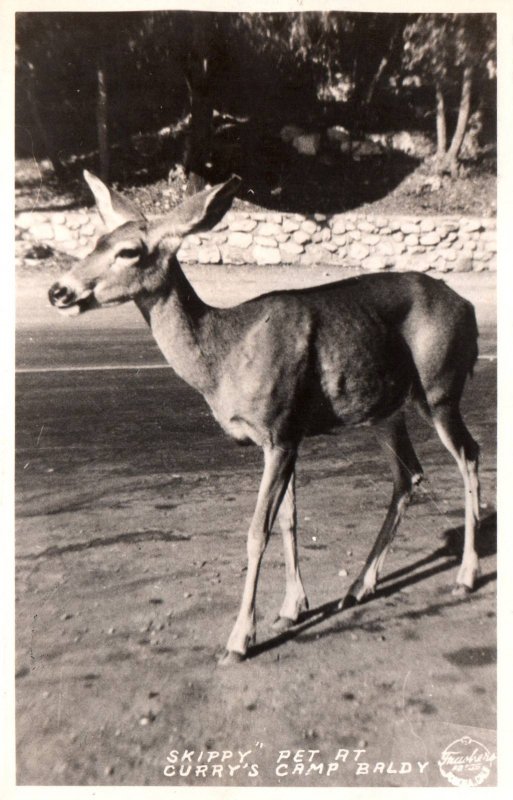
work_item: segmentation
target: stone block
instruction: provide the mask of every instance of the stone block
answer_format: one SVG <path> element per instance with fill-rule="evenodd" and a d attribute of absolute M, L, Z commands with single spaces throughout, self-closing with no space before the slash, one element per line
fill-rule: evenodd
<path fill-rule="evenodd" d="M 91 237 L 97 234 L 97 228 L 95 224 L 91 222 L 87 222 L 80 227 L 80 232 L 81 236 Z"/>
<path fill-rule="evenodd" d="M 404 240 L 404 244 L 409 247 L 416 246 L 418 246 L 419 242 L 419 238 L 418 234 L 414 233 L 407 233 L 405 236 Z"/>
<path fill-rule="evenodd" d="M 253 238 L 253 244 L 263 247 L 278 247 L 277 239 L 269 236 L 265 236 L 255 235 Z"/>
<path fill-rule="evenodd" d="M 333 236 L 332 240 L 337 246 L 338 247 L 345 247 L 348 241 L 348 237 L 346 236 Z"/>
<path fill-rule="evenodd" d="M 382 239 L 376 246 L 376 251 L 379 255 L 386 256 L 391 256 L 395 254 L 395 250 L 394 243 L 386 239 Z"/>
<path fill-rule="evenodd" d="M 303 245 L 297 243 L 292 241 L 288 241 L 280 246 L 280 250 L 283 254 L 290 255 L 299 255 L 305 251 Z"/>
<path fill-rule="evenodd" d="M 483 230 L 483 225 L 480 219 L 467 219 L 463 218 L 460 222 L 460 226 L 462 231 L 470 233 L 471 232 L 478 232 Z"/>
<path fill-rule="evenodd" d="M 446 261 L 449 262 L 453 262 L 456 260 L 457 256 L 456 252 L 453 250 L 448 249 L 444 249 L 439 251 L 440 256 Z"/>
<path fill-rule="evenodd" d="M 312 133 L 308 134 L 304 134 L 294 137 L 292 141 L 292 145 L 301 155 L 312 156 L 316 156 L 320 148 L 320 134 Z"/>
<path fill-rule="evenodd" d="M 76 230 L 80 228 L 82 223 L 81 223 L 77 217 L 77 215 L 70 214 L 68 217 L 66 225 L 67 225 L 68 229 L 72 230 Z"/>
<path fill-rule="evenodd" d="M 310 235 L 305 232 L 306 231 L 300 230 L 296 230 L 292 235 L 292 239 L 298 244 L 302 245 L 310 241 L 311 239 Z"/>
<path fill-rule="evenodd" d="M 428 272 L 432 265 L 429 259 L 425 257 L 420 256 L 416 256 L 411 258 L 409 262 L 409 266 L 412 271 L 423 272 Z"/>
<path fill-rule="evenodd" d="M 280 137 L 283 142 L 288 143 L 293 142 L 294 139 L 300 136 L 304 133 L 303 129 L 296 125 L 289 124 L 282 127 L 280 133 Z"/>
<path fill-rule="evenodd" d="M 53 224 L 53 232 L 55 241 L 61 242 L 65 242 L 70 240 L 73 238 L 73 234 L 68 229 L 68 228 L 61 224 Z"/>
<path fill-rule="evenodd" d="M 217 264 L 221 262 L 221 254 L 219 248 L 216 246 L 211 244 L 201 246 L 197 251 L 197 258 L 199 263 L 204 264 Z"/>
<path fill-rule="evenodd" d="M 214 232 L 211 236 L 211 241 L 217 245 L 221 245 L 226 243 L 228 239 L 227 233 L 223 232 Z"/>
<path fill-rule="evenodd" d="M 298 263 L 304 266 L 310 266 L 313 264 L 312 257 L 306 252 L 301 255 L 296 257 L 297 261 L 294 263 Z"/>
<path fill-rule="evenodd" d="M 387 268 L 389 264 L 385 258 L 381 256 L 375 255 L 371 255 L 365 259 L 362 263 L 362 267 L 367 270 L 372 271 L 381 271 Z"/>
<path fill-rule="evenodd" d="M 380 235 L 373 233 L 363 233 L 361 239 L 362 243 L 371 246 L 375 246 L 379 243 L 380 239 Z"/>
<path fill-rule="evenodd" d="M 469 241 L 464 242 L 464 251 L 472 252 L 476 250 L 477 248 L 477 243 L 474 241 L 469 240 Z"/>
<path fill-rule="evenodd" d="M 375 224 L 367 219 L 363 219 L 357 223 L 357 228 L 361 231 L 367 233 L 373 233 L 376 229 Z"/>
<path fill-rule="evenodd" d="M 335 218 L 332 227 L 332 231 L 334 235 L 345 234 L 347 229 L 346 224 L 346 220 L 342 218 Z"/>
<path fill-rule="evenodd" d="M 335 125 L 328 128 L 326 132 L 329 140 L 331 141 L 340 143 L 345 142 L 351 142 L 351 137 L 349 131 L 340 125 Z"/>
<path fill-rule="evenodd" d="M 258 236 L 268 237 L 275 236 L 282 232 L 281 226 L 276 223 L 265 222 L 267 223 L 261 223 L 258 228 Z"/>
<path fill-rule="evenodd" d="M 420 232 L 426 234 L 435 231 L 436 226 L 435 221 L 431 218 L 425 217 L 427 218 L 422 219 L 420 225 Z"/>
<path fill-rule="evenodd" d="M 53 226 L 48 222 L 43 222 L 35 225 L 31 226 L 30 231 L 31 235 L 37 240 L 53 240 L 54 236 Z"/>
<path fill-rule="evenodd" d="M 282 228 L 283 232 L 288 233 L 292 233 L 298 230 L 300 226 L 297 221 L 289 218 L 285 218 L 282 224 Z"/>
<path fill-rule="evenodd" d="M 245 249 L 251 246 L 253 239 L 252 235 L 249 233 L 239 232 L 235 232 L 229 234 L 228 241 L 228 246 L 240 249 Z"/>
<path fill-rule="evenodd" d="M 251 218 L 241 219 L 236 218 L 230 225 L 230 231 L 235 232 L 250 232 L 254 230 L 257 226 L 257 221 Z"/>
<path fill-rule="evenodd" d="M 311 235 L 315 233 L 318 229 L 318 226 L 316 222 L 312 220 L 311 220 L 306 219 L 301 225 L 301 229 L 307 233 Z"/>
<path fill-rule="evenodd" d="M 368 246 L 364 245 L 359 242 L 354 242 L 350 247 L 348 253 L 350 258 L 356 261 L 362 261 L 368 257 L 370 252 Z"/>
<path fill-rule="evenodd" d="M 306 249 L 306 253 L 310 258 L 312 264 L 316 264 L 321 263 L 325 257 L 325 255 L 323 251 L 319 245 L 311 245 Z"/>
<path fill-rule="evenodd" d="M 333 241 L 324 241 L 321 246 L 326 250 L 331 253 L 335 253 L 338 249 L 338 245 Z"/>
<path fill-rule="evenodd" d="M 45 222 L 46 218 L 37 217 L 33 212 L 26 211 L 20 213 L 16 215 L 15 220 L 15 226 L 22 228 L 27 229 L 36 224 L 40 222 Z"/>
<path fill-rule="evenodd" d="M 432 246 L 436 245 L 440 243 L 441 239 L 438 233 L 434 230 L 431 232 L 423 233 L 420 237 L 420 244 L 424 246 Z"/>
<path fill-rule="evenodd" d="M 446 236 L 451 233 L 459 232 L 459 223 L 453 221 L 447 220 L 443 220 L 438 229 L 442 234 L 442 235 Z"/>
<path fill-rule="evenodd" d="M 472 257 L 458 257 L 456 261 L 453 264 L 453 270 L 456 272 L 472 272 Z"/>
<path fill-rule="evenodd" d="M 273 264 L 277 264 L 281 262 L 281 255 L 279 249 L 276 247 L 266 247 L 258 245 L 255 245 L 252 250 L 253 256 L 257 264 L 262 265 Z"/>
<path fill-rule="evenodd" d="M 420 233 L 420 225 L 416 223 L 408 221 L 404 221 L 400 227 L 401 231 L 405 234 L 416 234 Z"/>

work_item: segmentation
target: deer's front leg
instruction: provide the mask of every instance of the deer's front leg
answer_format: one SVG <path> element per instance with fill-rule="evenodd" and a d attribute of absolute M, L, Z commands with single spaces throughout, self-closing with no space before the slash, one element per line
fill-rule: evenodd
<path fill-rule="evenodd" d="M 248 565 L 240 609 L 236 622 L 228 640 L 226 651 L 220 662 L 223 665 L 240 661 L 244 658 L 248 648 L 255 638 L 255 601 L 258 576 L 261 562 L 272 526 L 295 464 L 296 448 L 264 447 L 264 470 L 259 490 L 255 511 L 249 529 L 247 543 Z"/>
<path fill-rule="evenodd" d="M 278 633 L 286 630 L 294 625 L 302 612 L 308 609 L 308 602 L 300 574 L 297 549 L 297 522 L 295 480 L 295 469 L 290 478 L 278 512 L 278 520 L 282 533 L 285 564 L 286 583 L 285 596 L 279 614 L 272 627 Z"/>

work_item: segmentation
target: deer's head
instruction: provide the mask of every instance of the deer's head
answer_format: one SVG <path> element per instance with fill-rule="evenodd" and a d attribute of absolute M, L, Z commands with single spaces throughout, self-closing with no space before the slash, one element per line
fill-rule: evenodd
<path fill-rule="evenodd" d="M 84 176 L 95 198 L 98 210 L 107 232 L 99 238 L 93 251 L 53 284 L 49 291 L 50 302 L 60 312 L 70 315 L 77 315 L 87 310 L 115 305 L 157 292 L 172 281 L 172 268 L 173 258 L 187 234 L 211 229 L 228 210 L 241 180 L 235 175 L 226 182 L 200 192 L 181 203 L 165 218 L 149 222 L 136 206 L 108 187 L 97 177 L 86 171 Z"/>

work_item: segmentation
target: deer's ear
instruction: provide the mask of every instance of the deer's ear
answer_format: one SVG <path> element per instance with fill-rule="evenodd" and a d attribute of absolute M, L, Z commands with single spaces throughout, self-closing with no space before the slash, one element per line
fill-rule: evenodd
<path fill-rule="evenodd" d="M 200 231 L 210 230 L 219 222 L 230 207 L 237 190 L 241 183 L 241 179 L 234 174 L 230 179 L 223 183 L 204 190 L 188 198 L 174 209 L 169 216 L 157 223 L 151 231 L 151 241 L 154 245 L 167 236 L 182 239 L 189 234 Z"/>
<path fill-rule="evenodd" d="M 99 178 L 84 169 L 84 178 L 90 188 L 95 200 L 99 214 L 105 226 L 109 232 L 129 221 L 141 221 L 145 219 L 144 215 L 138 210 L 136 206 L 113 189 L 109 189 Z"/>

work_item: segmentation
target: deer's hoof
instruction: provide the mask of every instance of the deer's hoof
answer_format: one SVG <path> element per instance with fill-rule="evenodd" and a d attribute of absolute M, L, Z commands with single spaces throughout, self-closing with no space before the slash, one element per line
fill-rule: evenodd
<path fill-rule="evenodd" d="M 227 667 L 242 663 L 245 659 L 245 655 L 241 653 L 234 651 L 229 650 L 225 650 L 223 654 L 218 661 L 218 666 L 223 667 Z"/>
<path fill-rule="evenodd" d="M 357 605 L 359 601 L 357 597 L 353 593 L 349 593 L 339 602 L 339 610 L 345 610 L 353 607 Z"/>
<path fill-rule="evenodd" d="M 276 633 L 281 633 L 285 632 L 296 625 L 297 621 L 287 617 L 282 616 L 278 616 L 272 624 L 272 630 Z"/>
<path fill-rule="evenodd" d="M 451 593 L 453 597 L 460 598 L 465 598 L 469 596 L 472 592 L 471 588 L 464 584 L 457 583 L 453 588 Z"/>

